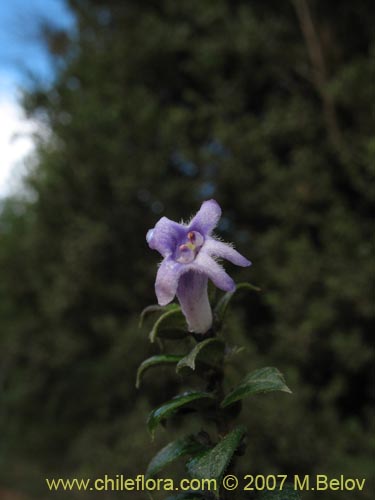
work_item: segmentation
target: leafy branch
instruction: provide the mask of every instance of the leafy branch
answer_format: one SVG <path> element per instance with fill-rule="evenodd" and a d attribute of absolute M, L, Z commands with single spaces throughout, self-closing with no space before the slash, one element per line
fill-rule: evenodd
<path fill-rule="evenodd" d="M 176 460 L 185 459 L 186 472 L 194 479 L 216 479 L 217 490 L 208 495 L 203 492 L 187 492 L 183 497 L 175 496 L 168 499 L 185 498 L 203 499 L 210 498 L 223 499 L 235 493 L 220 490 L 220 483 L 226 471 L 234 465 L 236 456 L 246 446 L 246 428 L 235 422 L 240 413 L 242 400 L 261 393 L 276 391 L 291 393 L 281 373 L 275 367 L 268 367 L 251 371 L 227 393 L 224 392 L 225 364 L 231 360 L 236 349 L 227 345 L 220 336 L 227 312 L 233 298 L 239 291 L 260 292 L 259 288 L 247 283 L 239 283 L 234 292 L 228 292 L 221 297 L 214 307 L 214 325 L 208 334 L 193 334 L 189 332 L 179 305 L 174 304 L 164 307 L 150 306 L 141 313 L 141 325 L 149 315 L 157 315 L 151 327 L 149 338 L 152 343 L 158 339 L 163 348 L 162 352 L 143 361 L 138 369 L 136 384 L 138 388 L 146 372 L 162 366 L 170 366 L 183 379 L 190 381 L 192 372 L 199 381 L 198 387 L 193 387 L 165 402 L 151 411 L 147 421 L 148 428 L 153 438 L 159 426 L 192 413 L 198 415 L 203 427 L 197 434 L 184 436 L 169 443 L 157 453 L 150 462 L 146 473 L 146 477 L 154 477 Z M 194 344 L 188 352 L 177 353 L 166 353 L 163 342 L 167 339 L 171 342 L 177 342 L 183 338 L 191 338 Z M 204 428 L 207 423 L 213 423 L 217 426 L 215 436 L 211 436 Z"/>

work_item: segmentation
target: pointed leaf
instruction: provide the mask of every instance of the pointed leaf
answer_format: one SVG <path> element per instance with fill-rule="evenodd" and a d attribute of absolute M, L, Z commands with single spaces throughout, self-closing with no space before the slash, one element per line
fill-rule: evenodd
<path fill-rule="evenodd" d="M 190 460 L 187 464 L 188 471 L 193 478 L 202 479 L 216 479 L 218 486 L 234 454 L 246 432 L 246 428 L 242 426 L 239 426 L 225 436 L 216 446 L 196 457 Z"/>
<path fill-rule="evenodd" d="M 182 368 L 187 367 L 195 371 L 195 365 L 197 360 L 199 359 L 209 364 L 215 364 L 223 358 L 224 350 L 225 346 L 224 346 L 223 342 L 216 338 L 209 338 L 195 345 L 191 352 L 182 358 L 178 363 L 176 367 L 177 374 Z"/>
<path fill-rule="evenodd" d="M 170 443 L 158 452 L 151 461 L 146 472 L 146 477 L 152 477 L 169 464 L 182 456 L 189 455 L 194 455 L 207 449 L 207 446 L 198 441 L 194 436 L 187 436 Z"/>
<path fill-rule="evenodd" d="M 234 347 L 227 348 L 225 354 L 225 361 L 228 363 L 232 363 L 239 354 L 243 353 L 246 349 L 244 346 L 232 346 Z"/>
<path fill-rule="evenodd" d="M 184 357 L 180 355 L 174 355 L 162 354 L 160 355 L 156 355 L 149 358 L 143 361 L 139 367 L 137 371 L 136 382 L 136 388 L 140 388 L 141 381 L 144 374 L 149 368 L 160 365 L 173 364 L 177 363 Z"/>
<path fill-rule="evenodd" d="M 181 407 L 185 407 L 199 400 L 208 399 L 214 399 L 214 395 L 204 392 L 197 392 L 188 392 L 177 396 L 171 400 L 165 403 L 151 412 L 148 418 L 147 424 L 150 432 L 153 436 L 155 429 L 159 424 L 163 420 L 170 417 L 176 413 Z"/>
<path fill-rule="evenodd" d="M 277 368 L 271 367 L 261 368 L 247 375 L 236 388 L 229 393 L 224 399 L 221 404 L 221 407 L 225 407 L 250 395 L 275 391 L 281 391 L 291 393 L 292 391 L 288 388 L 282 375 Z"/>
<path fill-rule="evenodd" d="M 246 290 L 260 292 L 261 290 L 260 288 L 246 282 L 236 284 L 236 289 L 232 292 L 226 292 L 223 296 L 218 302 L 214 310 L 214 315 L 216 320 L 220 323 L 222 322 L 229 304 L 234 295 L 239 291 L 244 289 Z"/>
<path fill-rule="evenodd" d="M 181 338 L 188 335 L 187 327 L 185 318 L 181 311 L 182 310 L 178 307 L 165 312 L 158 318 L 153 327 L 149 335 L 150 341 L 153 343 L 157 337 L 161 337 L 174 339 Z"/>
<path fill-rule="evenodd" d="M 180 309 L 179 305 L 175 303 L 172 303 L 165 306 L 159 306 L 158 304 L 150 305 L 143 309 L 140 315 L 139 326 L 139 328 L 141 328 L 146 317 L 147 316 L 151 314 L 159 312 L 159 313 L 163 312 L 167 312 L 167 311 Z"/>

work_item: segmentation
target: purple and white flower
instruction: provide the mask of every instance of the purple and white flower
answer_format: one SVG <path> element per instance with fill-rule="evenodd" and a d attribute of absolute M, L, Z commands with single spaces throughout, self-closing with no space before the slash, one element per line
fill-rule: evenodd
<path fill-rule="evenodd" d="M 221 215 L 221 208 L 215 200 L 204 201 L 198 212 L 187 225 L 177 223 L 165 217 L 161 218 L 153 229 L 148 231 L 146 238 L 150 248 L 158 251 L 164 258 L 159 267 L 155 284 L 155 290 L 159 305 L 163 306 L 171 302 L 176 295 L 179 301 L 190 331 L 197 333 L 205 333 L 212 327 L 212 313 L 208 298 L 207 288 L 208 278 L 219 288 L 225 291 L 232 291 L 236 288 L 234 282 L 214 258 L 223 258 L 239 266 L 248 266 L 252 263 L 235 250 L 231 245 L 218 240 L 211 233 L 217 225 Z"/>

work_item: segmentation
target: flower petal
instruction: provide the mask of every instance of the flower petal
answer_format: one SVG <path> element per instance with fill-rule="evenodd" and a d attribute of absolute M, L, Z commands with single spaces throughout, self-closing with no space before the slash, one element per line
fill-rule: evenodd
<path fill-rule="evenodd" d="M 182 311 L 187 321 L 190 332 L 191 331 L 202 334 L 207 332 L 212 327 L 212 312 L 208 298 L 207 287 L 207 276 L 192 270 L 182 275 L 178 285 L 177 296 L 181 306 Z"/>
<path fill-rule="evenodd" d="M 155 283 L 155 290 L 159 305 L 164 306 L 173 300 L 176 294 L 179 279 L 182 274 L 188 270 L 185 266 L 176 262 L 167 256 L 162 262 L 158 270 Z"/>
<path fill-rule="evenodd" d="M 171 220 L 166 217 L 162 217 L 153 229 L 149 230 L 146 236 L 146 239 L 151 249 L 157 250 L 161 255 L 165 257 L 173 254 L 177 244 L 184 236 L 186 232 L 186 228 L 183 226 Z"/>
<path fill-rule="evenodd" d="M 221 216 L 221 208 L 215 200 L 212 199 L 207 201 L 203 202 L 200 209 L 191 221 L 189 225 L 189 231 L 197 231 L 204 236 L 211 233 L 214 228 L 216 227 Z"/>
<path fill-rule="evenodd" d="M 223 258 L 231 262 L 236 265 L 244 267 L 250 266 L 251 262 L 234 249 L 232 246 L 225 243 L 217 240 L 213 238 L 207 238 L 204 244 L 203 250 L 209 255 L 218 257 Z"/>
<path fill-rule="evenodd" d="M 204 246 L 197 256 L 193 264 L 189 265 L 190 269 L 193 269 L 201 273 L 206 275 L 217 287 L 225 291 L 233 291 L 235 288 L 235 284 L 233 280 L 215 260 L 203 251 Z"/>

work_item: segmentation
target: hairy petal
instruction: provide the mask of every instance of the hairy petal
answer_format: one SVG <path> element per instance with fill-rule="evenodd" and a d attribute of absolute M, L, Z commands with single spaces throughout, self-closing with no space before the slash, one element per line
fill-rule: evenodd
<path fill-rule="evenodd" d="M 216 227 L 221 216 L 221 208 L 215 200 L 212 199 L 207 201 L 203 202 L 200 209 L 191 221 L 189 225 L 189 230 L 193 231 L 197 231 L 204 236 L 210 234 L 215 227 Z"/>
<path fill-rule="evenodd" d="M 189 266 L 196 271 L 201 273 L 205 275 L 219 288 L 225 291 L 233 291 L 235 288 L 235 284 L 233 280 L 216 261 L 205 252 L 204 253 L 204 246 L 197 256 L 193 264 Z"/>
<path fill-rule="evenodd" d="M 223 242 L 217 240 L 213 238 L 208 238 L 204 244 L 204 248 L 200 251 L 203 251 L 209 255 L 218 257 L 223 258 L 231 262 L 236 265 L 244 267 L 250 266 L 251 262 L 243 256 L 231 246 Z"/>
<path fill-rule="evenodd" d="M 198 273 L 191 270 L 182 275 L 179 281 L 177 292 L 177 296 L 180 303 L 183 314 L 184 314 L 188 324 L 189 330 L 196 333 L 205 333 L 212 327 L 212 313 L 208 298 L 207 287 L 208 278 L 204 274 Z"/>
<path fill-rule="evenodd" d="M 160 254 L 165 257 L 173 254 L 177 244 L 186 232 L 186 228 L 183 226 L 171 220 L 166 217 L 162 217 L 158 222 L 154 228 L 148 231 L 146 238 L 150 248 L 159 251 Z"/>
<path fill-rule="evenodd" d="M 173 300 L 176 294 L 179 278 L 187 270 L 185 266 L 168 257 L 162 261 L 162 262 L 158 270 L 155 283 L 155 290 L 159 305 L 164 306 Z"/>

